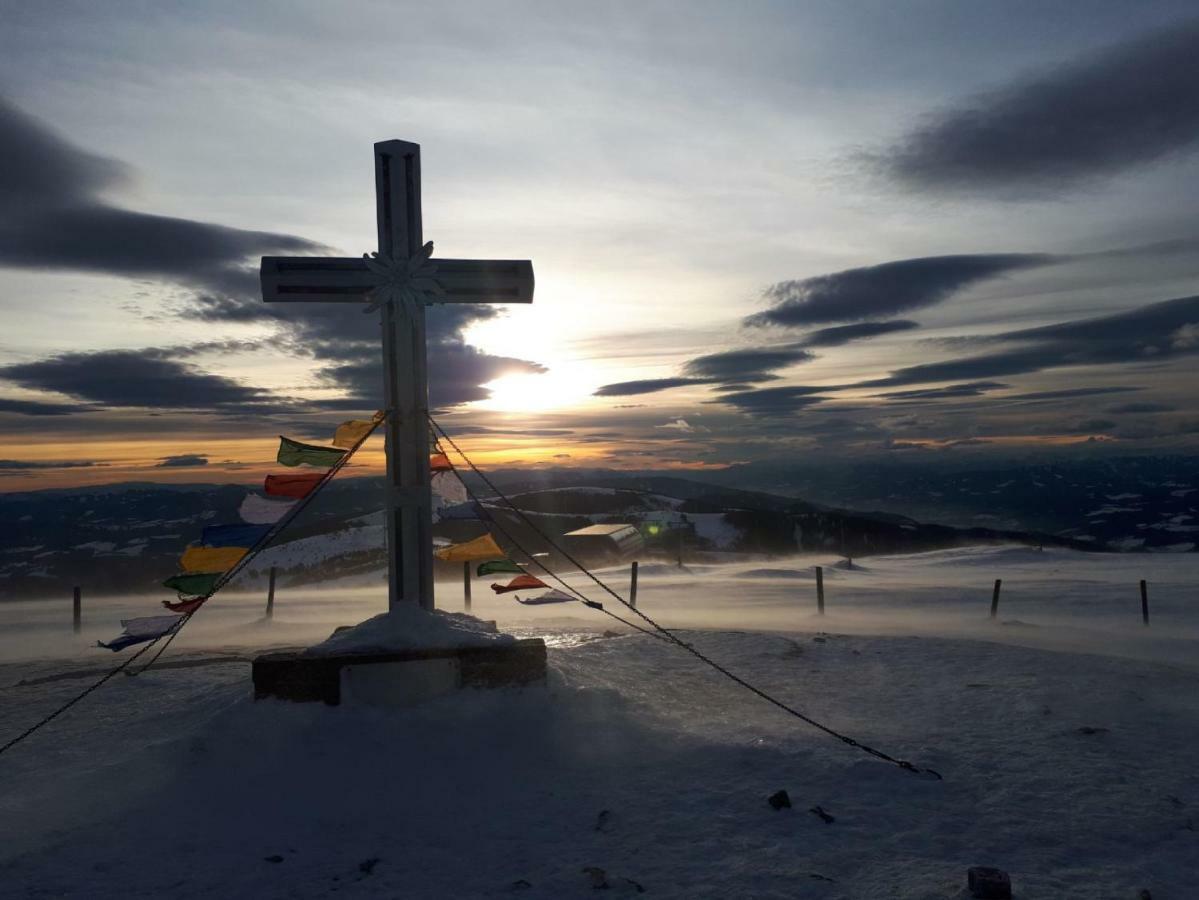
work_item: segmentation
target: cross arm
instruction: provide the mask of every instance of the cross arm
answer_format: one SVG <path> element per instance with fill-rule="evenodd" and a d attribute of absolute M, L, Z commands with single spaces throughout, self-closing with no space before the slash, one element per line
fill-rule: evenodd
<path fill-rule="evenodd" d="M 264 301 L 334 302 L 365 301 L 367 293 L 378 284 L 378 277 L 369 270 L 362 258 L 286 257 L 263 257 L 261 265 L 261 284 Z M 433 300 L 438 303 L 532 303 L 534 280 L 532 262 L 527 260 L 468 260 L 435 258 L 429 262 L 437 269 L 431 277 L 445 290 Z"/>

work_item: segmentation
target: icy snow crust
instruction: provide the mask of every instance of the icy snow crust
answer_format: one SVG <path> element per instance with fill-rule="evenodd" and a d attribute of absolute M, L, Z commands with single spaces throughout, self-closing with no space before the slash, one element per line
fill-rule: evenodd
<path fill-rule="evenodd" d="M 551 645 L 549 686 L 521 691 L 467 692 L 401 711 L 249 700 L 249 663 L 229 658 L 253 649 L 317 640 L 378 608 L 382 588 L 278 594 L 275 623 L 251 628 L 263 598 L 223 596 L 163 660 L 181 666 L 114 680 L 25 744 L 0 757 L 0 897 L 137 898 L 483 897 L 594 898 L 586 866 L 604 869 L 611 895 L 692 898 L 963 898 L 968 865 L 999 865 L 1011 873 L 1020 900 L 1123 897 L 1190 898 L 1199 879 L 1199 651 L 1198 559 L 1179 556 L 1133 559 L 1007 547 L 868 559 L 864 569 L 832 570 L 833 557 L 642 569 L 638 605 L 704 652 L 830 726 L 945 775 L 943 783 L 917 778 L 860 753 L 781 714 L 660 641 L 638 635 L 601 637 L 615 622 L 577 605 L 531 608 L 475 591 L 475 612 L 518 634 L 543 634 Z M 88 682 L 47 678 L 111 663 L 82 646 L 97 622 L 128 603 L 85 608 L 85 635 L 71 636 L 68 604 L 5 604 L 0 616 L 0 740 L 16 733 Z M 824 564 L 829 615 L 816 618 L 809 577 L 779 577 Z M 1155 625 L 1141 626 L 1136 581 L 1148 577 Z M 994 577 L 1005 579 L 998 622 L 986 618 Z M 764 798 L 786 788 L 795 807 L 775 813 Z M 446 583 L 438 602 L 459 609 L 460 586 Z M 837 820 L 828 825 L 807 811 L 818 804 Z M 615 569 L 609 580 L 621 589 L 628 569 Z"/>

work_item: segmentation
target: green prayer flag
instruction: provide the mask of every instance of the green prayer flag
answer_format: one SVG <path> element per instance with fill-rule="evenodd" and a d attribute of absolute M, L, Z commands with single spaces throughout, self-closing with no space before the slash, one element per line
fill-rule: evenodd
<path fill-rule="evenodd" d="M 306 444 L 280 436 L 280 445 L 277 456 L 278 463 L 285 466 L 293 467 L 301 465 L 308 465 L 328 468 L 336 464 L 344 456 L 345 451 L 340 449 Z"/>
<path fill-rule="evenodd" d="M 172 576 L 163 582 L 164 586 L 181 594 L 192 596 L 206 596 L 211 593 L 218 580 L 222 577 L 223 573 L 189 573 Z"/>
<path fill-rule="evenodd" d="M 481 577 L 501 573 L 513 573 L 522 574 L 526 571 L 514 562 L 508 559 L 486 561 L 479 564 L 476 571 L 477 577 Z"/>

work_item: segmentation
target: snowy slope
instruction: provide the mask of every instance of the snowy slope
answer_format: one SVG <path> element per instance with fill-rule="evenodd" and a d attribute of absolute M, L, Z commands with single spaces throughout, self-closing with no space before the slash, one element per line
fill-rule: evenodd
<path fill-rule="evenodd" d="M 478 597 L 475 609 L 518 632 L 551 635 L 552 683 L 522 692 L 470 693 L 401 712 L 250 701 L 245 661 L 120 677 L 27 743 L 0 757 L 0 896 L 80 897 L 557 897 L 595 896 L 585 867 L 602 867 L 612 894 L 662 897 L 964 898 L 965 868 L 992 863 L 1012 872 L 1017 898 L 1188 898 L 1199 877 L 1199 611 L 1192 557 L 1154 557 L 1155 628 L 1127 614 L 1128 558 L 997 547 L 870 560 L 867 568 L 831 569 L 832 558 L 742 563 L 690 572 L 646 566 L 638 604 L 684 638 L 834 728 L 939 772 L 943 782 L 918 778 L 865 756 L 779 713 L 678 651 L 642 635 L 601 638 L 611 621 L 579 606 L 535 613 L 504 598 Z M 366 592 L 281 597 L 276 626 L 249 628 L 250 598 L 231 598 L 181 639 L 177 662 L 200 662 L 214 651 L 326 633 L 369 608 Z M 29 660 L 30 639 L 59 625 L 34 619 L 23 639 L 0 641 L 0 739 L 87 682 L 16 683 L 112 660 L 111 654 L 81 658 L 70 635 L 36 637 L 61 658 Z M 989 580 L 1000 572 L 1014 596 L 998 622 L 988 620 Z M 830 615 L 812 616 L 810 565 L 824 564 Z M 795 808 L 775 812 L 765 798 L 787 789 Z M 837 819 L 829 825 L 807 811 L 818 804 Z M 442 586 L 442 605 L 456 610 L 452 585 Z"/>

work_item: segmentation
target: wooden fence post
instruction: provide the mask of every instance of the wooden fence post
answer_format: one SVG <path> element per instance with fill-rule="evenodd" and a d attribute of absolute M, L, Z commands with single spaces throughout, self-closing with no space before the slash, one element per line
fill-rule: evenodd
<path fill-rule="evenodd" d="M 634 608 L 636 607 L 638 583 L 638 561 L 634 560 L 631 564 L 630 605 Z"/>
<path fill-rule="evenodd" d="M 463 566 L 464 602 L 464 610 L 469 613 L 472 608 L 471 581 L 471 563 L 468 561 L 464 561 Z"/>
<path fill-rule="evenodd" d="M 1002 579 L 996 579 L 994 583 L 993 593 L 990 612 L 990 618 L 994 619 L 997 615 Z"/>
<path fill-rule="evenodd" d="M 1149 626 L 1149 610 L 1148 605 L 1147 582 L 1143 578 L 1140 582 L 1140 591 L 1142 612 L 1143 624 Z"/>
<path fill-rule="evenodd" d="M 818 613 L 820 615 L 825 615 L 825 604 L 823 580 L 823 570 L 821 566 L 815 566 Z"/>
<path fill-rule="evenodd" d="M 276 583 L 276 566 L 272 565 L 269 570 L 268 583 L 268 591 L 265 617 L 268 619 L 273 619 L 274 600 Z"/>
<path fill-rule="evenodd" d="M 78 585 L 73 588 L 73 632 L 77 634 L 81 632 L 81 621 L 82 617 L 81 600 L 81 589 Z"/>

